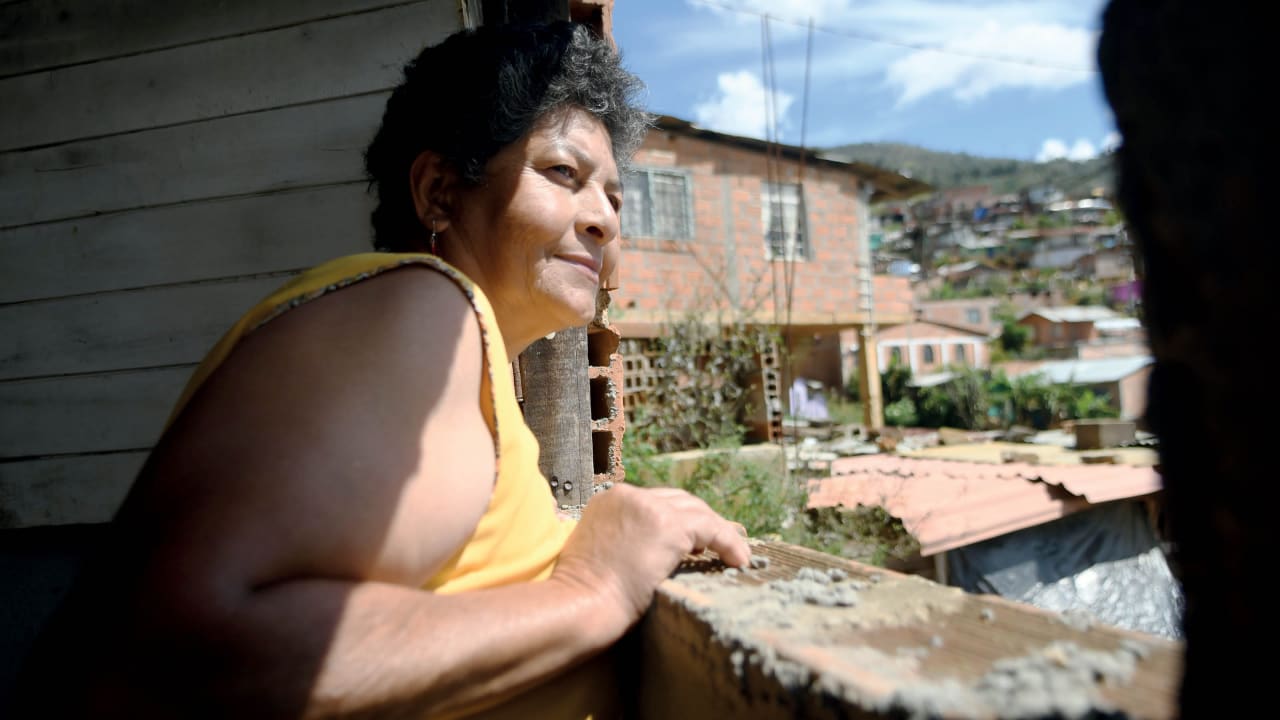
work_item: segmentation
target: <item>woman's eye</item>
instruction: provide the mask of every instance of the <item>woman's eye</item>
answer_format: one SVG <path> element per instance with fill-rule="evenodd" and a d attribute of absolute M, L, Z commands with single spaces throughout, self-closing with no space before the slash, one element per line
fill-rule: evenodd
<path fill-rule="evenodd" d="M 554 172 L 560 173 L 567 178 L 572 179 L 576 177 L 577 173 L 575 168 L 571 166 L 562 164 L 554 166 L 550 169 Z"/>

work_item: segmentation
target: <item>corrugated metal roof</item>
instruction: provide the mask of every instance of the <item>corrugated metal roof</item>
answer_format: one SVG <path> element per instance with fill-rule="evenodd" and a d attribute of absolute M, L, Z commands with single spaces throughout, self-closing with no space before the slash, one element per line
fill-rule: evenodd
<path fill-rule="evenodd" d="M 900 520 L 919 542 L 924 557 L 1054 520 L 1093 504 L 1151 494 L 1161 489 L 1161 480 L 1153 468 L 1117 465 L 1081 465 L 1041 466 L 1022 463 L 995 464 L 909 458 L 884 454 L 843 458 L 832 463 L 830 477 L 812 481 L 808 507 L 878 505 Z"/>
<path fill-rule="evenodd" d="M 932 387 L 944 384 L 955 378 L 957 374 L 947 371 L 937 372 L 939 373 L 917 375 L 912 377 L 907 384 L 913 387 Z"/>
<path fill-rule="evenodd" d="M 790 159 L 805 159 L 814 164 L 843 169 L 869 182 L 875 191 L 871 198 L 872 202 L 909 198 L 934 190 L 930 184 L 890 170 L 859 161 L 846 160 L 827 153 L 792 145 L 767 142 L 759 139 L 727 134 L 700 127 L 693 122 L 672 116 L 658 115 L 655 119 L 655 126 L 660 129 L 762 152 L 775 152 Z"/>
<path fill-rule="evenodd" d="M 1138 318 L 1126 317 L 1095 321 L 1094 326 L 1100 332 L 1110 332 L 1139 329 L 1143 326 L 1141 322 Z"/>
<path fill-rule="evenodd" d="M 1032 374 L 1041 374 L 1047 382 L 1054 384 L 1098 384 L 1118 381 L 1140 370 L 1153 362 L 1153 358 L 1148 355 L 1140 355 L 1097 359 L 1050 361 L 1009 376 L 1014 378 Z"/>
<path fill-rule="evenodd" d="M 1019 316 L 1019 320 L 1032 315 L 1038 315 L 1054 322 L 1092 322 L 1122 318 L 1123 315 L 1103 306 L 1061 306 L 1057 307 L 1039 308 L 1026 311 Z"/>

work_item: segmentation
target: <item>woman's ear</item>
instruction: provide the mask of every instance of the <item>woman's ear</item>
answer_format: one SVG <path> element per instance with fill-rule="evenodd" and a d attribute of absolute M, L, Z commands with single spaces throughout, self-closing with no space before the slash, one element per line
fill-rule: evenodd
<path fill-rule="evenodd" d="M 454 194 L 458 185 L 457 171 L 439 154 L 431 150 L 424 150 L 414 161 L 410 170 L 410 186 L 416 213 L 426 227 L 431 228 L 442 233 L 448 226 L 454 204 Z"/>

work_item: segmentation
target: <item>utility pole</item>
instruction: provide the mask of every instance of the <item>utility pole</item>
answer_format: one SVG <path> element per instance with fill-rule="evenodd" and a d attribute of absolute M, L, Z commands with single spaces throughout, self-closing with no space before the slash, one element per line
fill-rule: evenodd
<path fill-rule="evenodd" d="M 870 210 L 869 206 L 872 188 L 865 183 L 860 186 L 857 214 L 857 238 L 859 274 L 859 311 L 865 315 L 866 321 L 859 326 L 859 343 L 858 366 L 859 390 L 863 405 L 864 425 L 868 433 L 878 433 L 883 426 L 883 402 L 878 361 L 878 351 L 875 340 L 873 267 L 870 244 Z"/>

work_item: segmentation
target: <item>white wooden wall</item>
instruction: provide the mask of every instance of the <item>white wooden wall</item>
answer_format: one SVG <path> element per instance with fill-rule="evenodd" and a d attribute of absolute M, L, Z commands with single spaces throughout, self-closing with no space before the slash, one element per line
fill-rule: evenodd
<path fill-rule="evenodd" d="M 0 528 L 102 522 L 115 512 L 192 369 L 227 327 L 262 296 L 303 268 L 337 255 L 371 249 L 370 209 L 361 158 L 404 63 L 421 48 L 476 20 L 475 0 L 312 0 L 286 3 L 257 0 L 23 0 L 0 4 Z"/>

